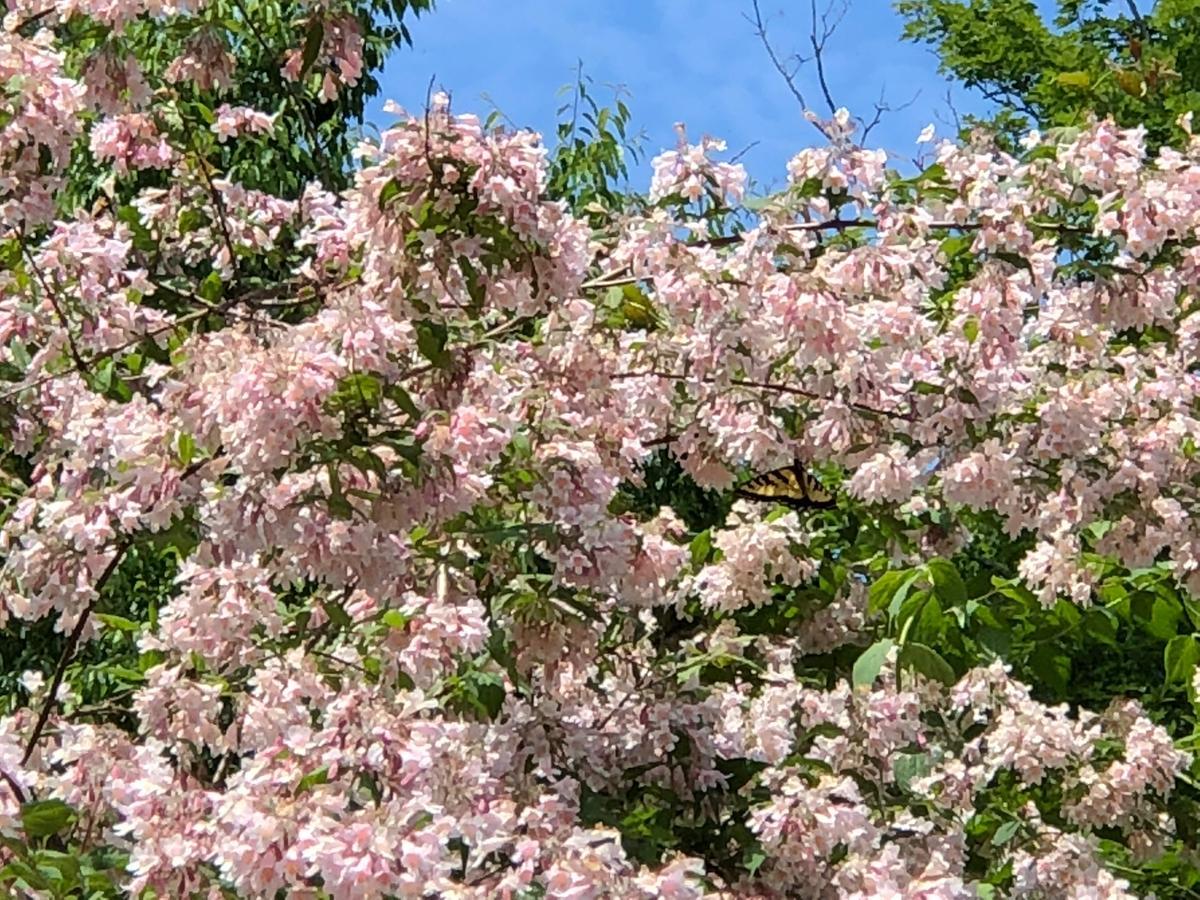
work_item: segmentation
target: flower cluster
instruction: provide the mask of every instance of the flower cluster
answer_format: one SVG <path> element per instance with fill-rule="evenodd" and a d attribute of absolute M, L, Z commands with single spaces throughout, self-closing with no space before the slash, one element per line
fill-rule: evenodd
<path fill-rule="evenodd" d="M 831 145 L 802 151 L 788 164 L 789 189 L 737 217 L 747 178 L 711 138 L 658 156 L 648 201 L 594 224 L 548 193 L 547 152 L 536 134 L 489 129 L 442 97 L 360 147 L 352 187 L 279 197 L 216 170 L 178 115 L 179 89 L 226 90 L 235 74 L 225 37 L 206 24 L 160 75 L 104 47 L 68 78 L 52 32 L 0 34 L 0 74 L 9 110 L 0 126 L 0 221 L 6 248 L 0 286 L 4 449 L 17 459 L 0 528 L 0 609 L 10 629 L 52 615 L 66 645 L 63 667 L 24 679 L 28 702 L 0 719 L 0 833 L 13 860 L 33 802 L 69 804 L 77 850 L 125 853 L 121 889 L 167 896 L 458 897 L 973 897 L 998 885 L 1017 896 L 1132 897 L 1099 835 L 1119 834 L 1138 861 L 1186 851 L 1174 836 L 1191 757 L 1158 711 L 1117 696 L 1059 703 L 1029 677 L 1055 665 L 1035 655 L 1067 633 L 1110 635 L 1118 611 L 1159 638 L 1192 611 L 1200 581 L 1200 378 L 1199 256 L 1200 144 L 1147 157 L 1141 134 L 1101 122 L 1018 157 L 984 140 L 938 146 L 936 166 L 905 183 L 888 175 L 885 154 L 855 146 L 847 114 L 821 125 Z M 706 526 L 656 501 L 647 464 L 656 453 L 691 487 L 727 489 L 746 471 L 804 459 L 839 497 L 833 510 L 778 513 L 706 498 Z M 308 41 L 281 61 L 286 79 L 319 81 L 326 100 L 362 78 L 363 30 L 354 15 L 313 9 Z M 53 195 L 76 152 L 108 168 L 112 209 L 56 211 Z M 62 679 L 78 647 L 100 636 L 137 648 L 131 665 L 105 670 L 123 688 L 89 704 L 97 679 Z M 969 551 L 988 520 L 1020 550 L 1008 576 L 965 581 L 941 555 Z M 223 104 L 201 134 L 217 160 L 277 127 L 275 115 Z M 119 31 L 141 16 L 187 14 L 186 6 L 107 2 L 47 5 L 62 22 L 85 14 Z M 1172 685 L 1190 679 L 1196 647 L 1173 639 L 1166 652 Z M 166 549 L 158 601 L 133 569 Z M 145 614 L 138 622 L 109 612 L 117 584 Z M 1062 616 L 1034 632 L 1001 606 L 1015 596 L 1026 616 Z"/>

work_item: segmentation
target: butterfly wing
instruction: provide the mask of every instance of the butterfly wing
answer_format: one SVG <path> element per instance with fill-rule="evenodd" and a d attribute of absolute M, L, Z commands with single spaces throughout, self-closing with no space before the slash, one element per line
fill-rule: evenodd
<path fill-rule="evenodd" d="M 826 508 L 835 505 L 835 497 L 818 483 L 801 464 L 794 464 L 764 473 L 752 479 L 735 492 L 738 497 L 763 502 L 778 502 L 795 509 Z"/>

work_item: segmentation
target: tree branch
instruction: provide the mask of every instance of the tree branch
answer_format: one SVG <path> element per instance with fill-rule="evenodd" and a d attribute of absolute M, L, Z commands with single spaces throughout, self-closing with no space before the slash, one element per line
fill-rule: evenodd
<path fill-rule="evenodd" d="M 57 702 L 57 695 L 90 617 L 100 600 L 103 589 L 114 574 L 134 542 L 134 536 L 126 533 L 116 545 L 114 555 L 96 581 L 94 587 L 95 595 L 83 611 L 70 635 L 57 664 L 46 698 L 43 703 L 33 730 L 27 741 L 21 762 L 24 766 L 31 757 Z M 219 447 L 212 456 L 194 462 L 187 466 L 180 475 L 181 482 L 190 477 L 223 453 Z"/>
<path fill-rule="evenodd" d="M 796 69 L 789 73 L 777 55 L 769 40 L 758 0 L 752 0 L 753 18 L 749 19 L 755 28 L 755 34 L 762 44 L 772 64 L 784 80 L 788 88 L 806 114 L 809 110 L 809 104 L 795 82 Z"/>
<path fill-rule="evenodd" d="M 828 19 L 832 8 L 832 3 L 821 16 L 822 34 L 818 38 L 816 0 L 810 0 L 811 21 L 810 42 L 813 49 L 813 58 L 817 73 L 819 86 L 831 115 L 836 113 L 837 105 L 834 100 L 826 77 L 823 56 L 826 43 L 833 34 L 848 8 L 848 0 L 844 0 L 835 21 L 830 25 Z"/>
<path fill-rule="evenodd" d="M 70 327 L 69 321 L 63 309 L 59 304 L 56 292 L 52 289 L 31 252 L 24 242 L 24 234 L 19 237 L 22 249 L 36 278 L 53 310 L 66 337 L 69 351 L 77 369 L 82 375 L 86 375 L 86 364 L 76 343 Z"/>
<path fill-rule="evenodd" d="M 50 684 L 47 696 L 43 703 L 33 730 L 28 740 L 20 764 L 25 765 L 31 757 L 57 701 L 57 694 L 91 614 L 99 601 L 103 587 L 115 572 L 132 543 L 132 539 L 125 537 L 118 545 L 113 557 L 94 585 L 95 596 L 83 611 L 69 637 L 60 657 Z"/>
<path fill-rule="evenodd" d="M 838 397 L 824 396 L 796 386 L 734 378 L 728 380 L 728 384 L 735 387 L 744 387 L 789 394 L 812 400 L 829 402 L 838 401 Z M 863 413 L 913 422 L 913 412 L 890 411 L 855 402 L 847 402 L 847 406 Z M 617 380 L 643 377 L 648 378 L 654 377 L 677 381 L 688 381 L 690 376 L 650 370 L 641 372 L 614 373 L 611 377 Z M 712 384 L 719 383 L 717 378 L 700 378 L 701 383 Z M 653 441 L 656 445 L 663 442 L 670 442 L 660 438 Z"/>

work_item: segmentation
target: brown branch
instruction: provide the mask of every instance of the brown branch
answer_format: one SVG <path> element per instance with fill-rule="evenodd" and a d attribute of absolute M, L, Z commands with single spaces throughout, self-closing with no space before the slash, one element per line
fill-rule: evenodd
<path fill-rule="evenodd" d="M 36 278 L 53 309 L 65 334 L 71 356 L 80 374 L 86 374 L 86 363 L 82 356 L 71 331 L 68 318 L 59 303 L 56 292 L 52 289 L 30 250 L 25 244 L 23 234 L 19 239 L 23 251 Z"/>
<path fill-rule="evenodd" d="M 809 112 L 809 104 L 795 82 L 796 69 L 789 72 L 779 58 L 769 40 L 758 0 L 752 0 L 753 18 L 749 20 L 755 29 L 755 35 L 763 45 L 769 59 L 774 67 L 784 80 L 789 90 L 800 105 L 803 112 Z"/>
<path fill-rule="evenodd" d="M 867 219 L 846 219 L 837 218 L 821 221 L 797 223 L 780 228 L 782 232 L 799 233 L 817 231 L 842 231 L 852 228 L 878 228 L 878 222 Z M 581 289 L 592 290 L 635 283 L 643 279 L 629 275 L 621 275 L 614 271 L 583 283 Z M 686 246 L 722 247 L 737 243 L 742 240 L 742 235 L 734 234 L 707 238 L 687 243 Z M 928 224 L 928 228 L 936 230 L 950 230 L 973 231 L 983 227 L 979 222 L 958 223 L 947 221 L 935 221 Z M 1047 223 L 1036 227 L 1057 227 Z M 1064 226 L 1061 230 L 1067 230 Z"/>
<path fill-rule="evenodd" d="M 114 574 L 128 551 L 134 545 L 133 535 L 125 535 L 117 544 L 113 556 L 94 585 L 95 596 L 85 608 L 68 638 L 55 670 L 46 699 L 43 703 L 33 730 L 28 740 L 20 764 L 25 765 L 30 758 L 56 704 L 58 691 L 64 679 L 66 670 L 73 658 L 84 630 L 101 597 L 102 590 Z M 186 467 L 180 475 L 181 482 L 224 453 L 219 447 L 211 457 L 196 461 Z"/>
<path fill-rule="evenodd" d="M 477 339 L 473 341 L 446 348 L 446 353 L 465 352 L 481 348 L 489 342 L 510 332 L 516 330 L 532 321 L 532 316 L 522 316 L 503 323 L 486 332 Z M 402 381 L 427 373 L 436 367 L 430 363 L 411 368 L 402 377 Z"/>
<path fill-rule="evenodd" d="M 202 176 L 208 188 L 211 199 L 217 212 L 218 224 L 227 250 L 230 256 L 230 264 L 234 272 L 234 280 L 238 279 L 240 268 L 230 229 L 228 223 L 224 199 L 219 193 L 208 169 L 208 160 L 201 155 L 194 142 L 191 142 L 193 152 L 196 156 Z"/>
<path fill-rule="evenodd" d="M 107 582 L 116 571 L 125 554 L 132 544 L 132 539 L 127 537 L 118 544 L 113 557 L 96 582 L 94 588 L 95 596 L 83 611 L 69 637 L 57 664 L 46 698 L 43 703 L 33 730 L 28 740 L 20 764 L 25 765 L 31 757 L 57 701 L 57 694 L 84 630 Z"/>
<path fill-rule="evenodd" d="M 30 16 L 24 20 L 17 24 L 13 32 L 18 33 L 30 26 L 36 24 L 49 15 L 57 10 L 55 6 L 50 7 Z"/>
<path fill-rule="evenodd" d="M 153 282 L 157 287 L 199 304 L 204 307 L 174 319 L 169 322 L 146 331 L 117 346 L 95 353 L 81 361 L 84 369 L 133 347 L 152 337 L 189 324 L 208 315 L 226 315 L 238 304 L 247 303 L 253 308 L 283 308 L 311 302 L 317 297 L 275 302 L 262 302 L 254 298 L 264 296 L 264 290 L 258 289 L 232 296 L 220 304 L 212 304 L 187 291 L 159 282 Z M 21 383 L 0 394 L 0 401 L 13 397 L 28 389 L 34 388 L 71 374 L 73 370 L 44 375 L 32 381 Z M 283 324 L 268 318 L 265 323 L 277 327 L 287 327 Z M 255 324 L 263 320 L 250 319 Z M 81 360 L 76 359 L 77 366 Z"/>
<path fill-rule="evenodd" d="M 727 383 L 732 386 L 758 389 L 800 396 L 810 400 L 829 402 L 837 401 L 842 398 L 821 395 L 805 389 L 789 385 L 732 378 Z M 851 401 L 843 401 L 851 408 L 863 413 L 913 422 L 913 413 L 886 410 Z M 614 373 L 611 377 L 615 380 L 643 377 L 647 378 L 654 377 L 677 381 L 688 381 L 691 377 L 684 375 L 651 370 L 643 372 Z M 719 379 L 708 377 L 699 379 L 703 384 L 720 384 Z M 669 439 L 657 438 L 654 443 L 670 443 Z"/>
<path fill-rule="evenodd" d="M 313 149 L 314 162 L 322 169 L 326 170 L 324 174 L 329 177 L 328 164 L 325 151 L 321 144 L 317 127 L 311 118 L 302 96 L 298 95 L 298 85 L 281 76 L 281 86 L 290 96 L 299 114 Z M 256 25 L 255 18 L 249 14 L 241 0 L 233 0 L 234 5 L 240 13 L 245 23 L 268 56 L 278 56 L 277 52 L 272 48 Z"/>
<path fill-rule="evenodd" d="M 833 25 L 829 25 L 828 18 L 832 6 L 828 8 L 821 18 L 823 33 L 819 39 L 817 35 L 817 18 L 816 0 L 810 0 L 811 20 L 810 43 L 813 49 L 813 58 L 818 78 L 818 83 L 830 113 L 835 114 L 837 110 L 837 105 L 833 99 L 831 91 L 827 81 L 823 57 L 825 47 L 828 40 L 835 32 L 838 24 L 848 8 L 848 0 L 842 6 L 836 20 Z"/>
<path fill-rule="evenodd" d="M 83 361 L 84 368 L 91 366 L 134 346 L 149 338 L 185 324 L 211 313 L 209 309 L 202 309 L 145 332 L 137 337 L 115 347 L 94 354 Z M 17 395 L 28 389 L 34 388 L 71 374 L 73 370 L 57 372 L 44 375 L 32 381 L 20 384 L 0 394 L 0 401 Z"/>
<path fill-rule="evenodd" d="M 881 88 L 880 97 L 874 104 L 874 114 L 869 122 L 860 118 L 859 120 L 863 127 L 861 141 L 865 144 L 870 134 L 880 123 L 885 113 L 902 111 L 913 105 L 920 95 L 920 89 L 916 90 L 910 99 L 898 106 L 893 107 L 885 101 L 885 90 Z"/>
<path fill-rule="evenodd" d="M 1144 35 L 1148 33 L 1147 25 L 1143 16 L 1136 6 L 1135 0 L 1126 0 L 1126 4 L 1130 11 L 1132 17 L 1137 24 Z"/>
<path fill-rule="evenodd" d="M 810 106 L 796 82 L 796 75 L 800 66 L 808 60 L 797 56 L 797 66 L 789 71 L 777 54 L 769 38 L 758 0 L 752 0 L 753 17 L 745 17 L 754 27 L 754 34 L 759 40 L 773 66 L 783 79 L 788 89 L 799 104 L 806 120 L 810 121 L 827 141 L 830 136 L 820 122 L 809 118 Z"/>
<path fill-rule="evenodd" d="M 27 799 L 21 787 L 11 775 L 6 771 L 0 768 L 0 775 L 13 793 L 19 803 L 24 804 Z"/>
<path fill-rule="evenodd" d="M 670 445 L 679 439 L 680 435 L 672 434 L 668 434 L 663 436 L 642 442 L 642 446 L 648 448 L 653 448 Z"/>

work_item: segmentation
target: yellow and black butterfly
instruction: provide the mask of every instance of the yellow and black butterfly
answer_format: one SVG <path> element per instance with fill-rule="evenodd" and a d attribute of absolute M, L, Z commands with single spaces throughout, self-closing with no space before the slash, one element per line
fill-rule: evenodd
<path fill-rule="evenodd" d="M 820 484 L 800 462 L 795 463 L 756 476 L 735 491 L 736 496 L 757 501 L 782 503 L 794 509 L 827 508 L 834 506 L 836 502 L 834 495 Z"/>

